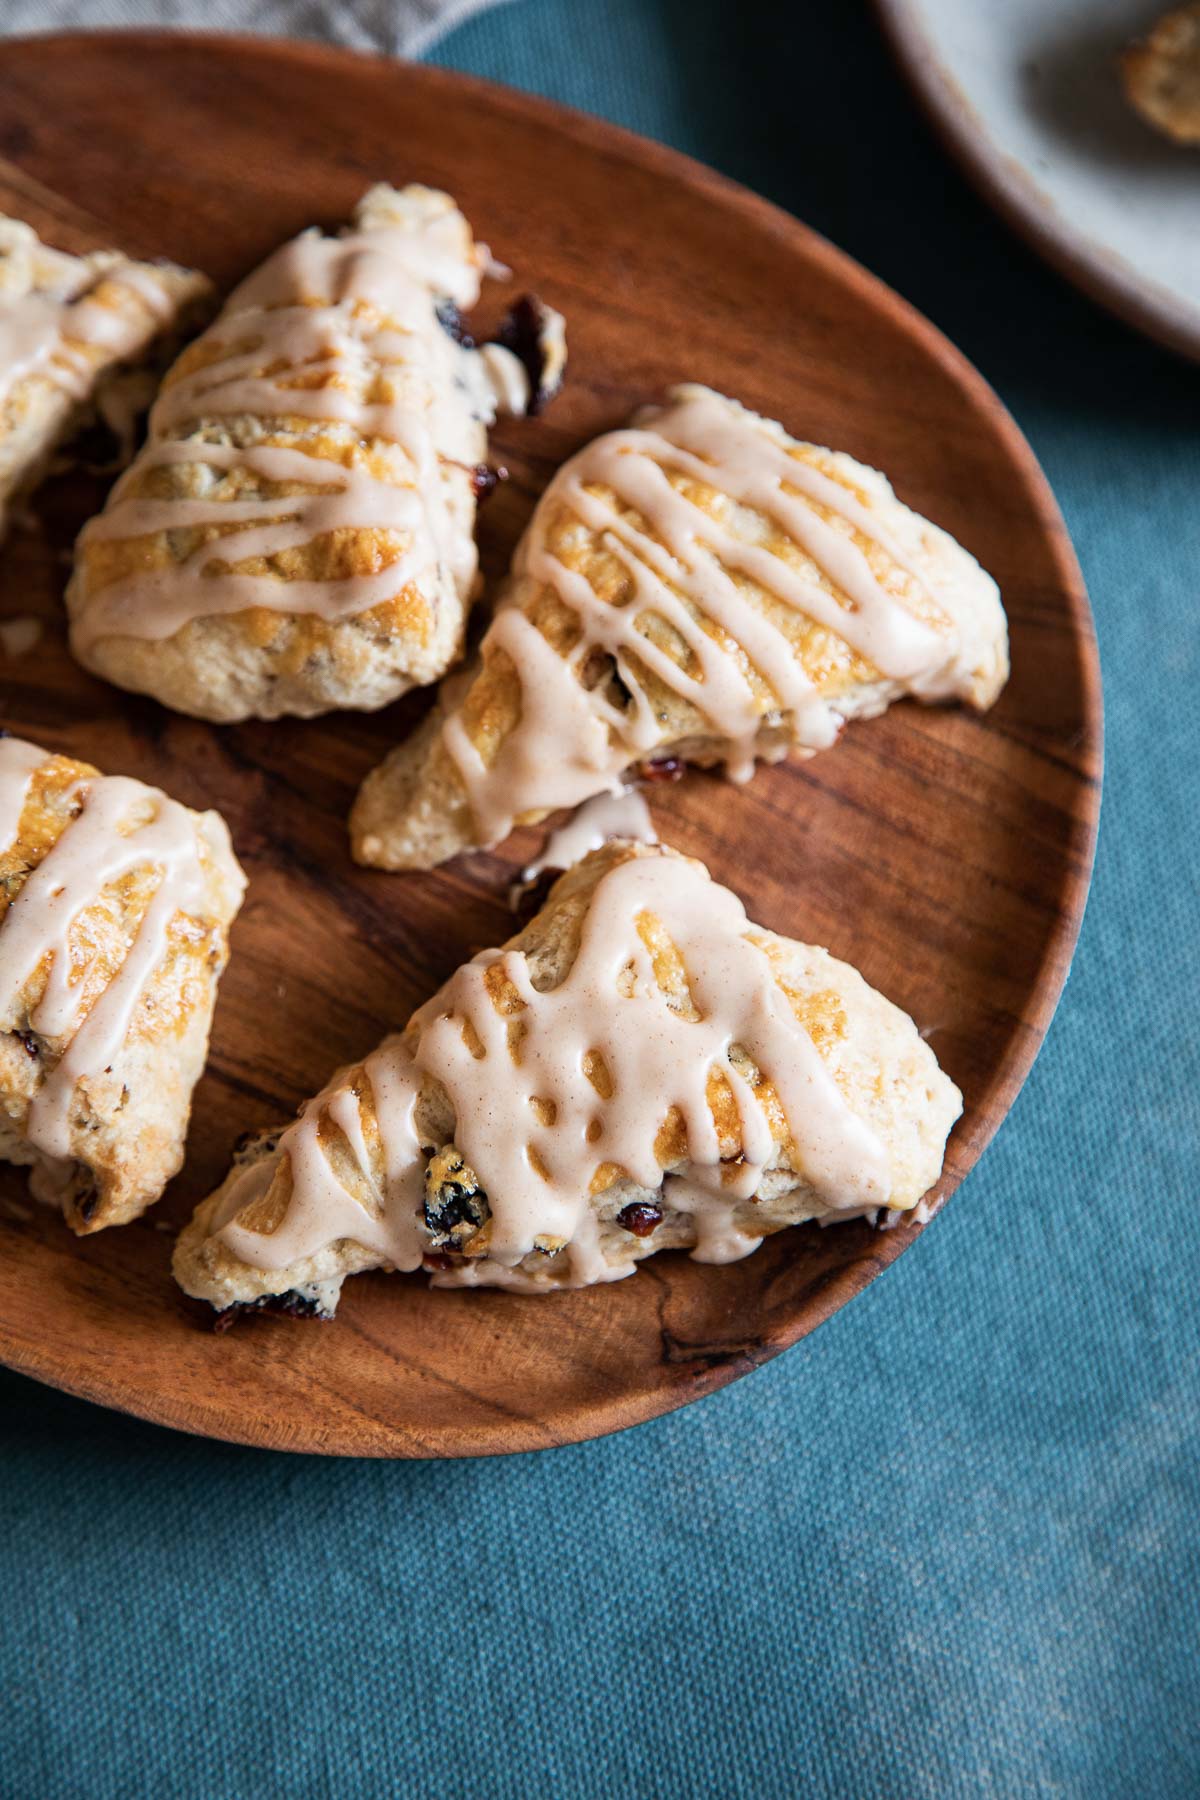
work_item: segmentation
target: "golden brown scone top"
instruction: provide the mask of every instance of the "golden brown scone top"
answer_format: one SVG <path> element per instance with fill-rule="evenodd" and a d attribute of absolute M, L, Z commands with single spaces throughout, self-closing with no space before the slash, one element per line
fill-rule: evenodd
<path fill-rule="evenodd" d="M 908 1019 L 833 957 L 753 927 L 732 895 L 709 880 L 702 866 L 661 847 L 619 842 L 594 852 L 557 883 L 536 918 L 502 950 L 481 953 L 365 1062 L 339 1072 L 293 1126 L 250 1147 L 180 1239 L 175 1272 L 187 1291 L 223 1309 L 283 1295 L 328 1312 L 345 1275 L 370 1267 L 430 1268 L 442 1284 L 511 1286 L 526 1292 L 619 1278 L 654 1250 L 682 1246 L 711 1261 L 746 1255 L 764 1234 L 816 1214 L 913 1207 L 935 1179 L 959 1097 Z"/>
<path fill-rule="evenodd" d="M 156 1198 L 181 1161 L 192 1088 L 203 1066 L 217 983 L 228 956 L 228 929 L 245 884 L 218 814 L 196 815 L 141 783 L 103 776 L 90 765 L 6 737 L 0 744 L 0 1155 L 31 1166 L 35 1194 L 61 1203 L 75 1229 L 88 1232 L 135 1216 Z"/>
<path fill-rule="evenodd" d="M 44 244 L 30 225 L 17 219 L 0 215 L 0 527 L 5 504 L 37 483 L 57 449 L 94 413 L 111 425 L 120 461 L 132 454 L 132 417 L 149 402 L 152 370 L 207 309 L 212 289 L 204 276 L 168 263 L 137 262 L 116 251 L 101 251 L 85 256 L 70 255 Z"/>
<path fill-rule="evenodd" d="M 470 676 L 437 718 L 368 777 L 351 820 L 355 855 L 385 868 L 428 867 L 463 848 L 497 842 L 512 828 L 613 786 L 630 769 L 665 756 L 700 763 L 725 762 L 737 779 L 749 776 L 755 761 L 829 746 L 847 717 L 876 714 L 901 693 L 991 705 L 1008 673 L 1005 621 L 994 583 L 951 538 L 901 505 L 882 476 L 845 456 L 792 440 L 775 424 L 706 389 L 684 386 L 630 429 L 597 439 L 561 470 L 542 499 L 516 556 L 512 578 Z"/>
<path fill-rule="evenodd" d="M 454 328 L 458 308 L 476 301 L 489 256 L 449 196 L 416 186 L 371 189 L 341 237 L 304 232 L 234 291 L 214 325 L 175 363 L 152 412 L 150 440 L 105 510 L 82 534 L 69 595 L 74 652 L 94 671 L 183 711 L 218 720 L 317 714 L 336 706 L 374 709 L 441 674 L 457 653 L 476 579 L 475 494 L 498 401 L 490 377 L 498 362 L 529 388 L 516 356 L 497 345 L 479 349 Z"/>

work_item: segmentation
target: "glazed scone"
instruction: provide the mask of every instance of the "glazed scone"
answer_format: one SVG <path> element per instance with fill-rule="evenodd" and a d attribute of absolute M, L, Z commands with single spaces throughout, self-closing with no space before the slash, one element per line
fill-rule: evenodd
<path fill-rule="evenodd" d="M 219 813 L 197 814 L 137 780 L 103 776 L 91 766 L 7 736 L 0 740 L 0 1159 L 30 1167 L 34 1196 L 59 1206 L 76 1233 L 89 1233 L 135 1218 L 154 1202 L 181 1165 L 193 1089 L 204 1067 L 218 981 L 228 957 L 228 932 L 246 885 Z"/>
<path fill-rule="evenodd" d="M 506 948 L 482 952 L 363 1063 L 340 1071 L 291 1126 L 250 1141 L 179 1239 L 173 1268 L 184 1290 L 221 1310 L 279 1302 L 286 1311 L 332 1314 L 345 1276 L 371 1268 L 432 1270 L 436 1285 L 502 1286 L 530 1294 L 620 1279 L 658 1249 L 686 1248 L 700 1261 L 732 1261 L 750 1253 L 764 1237 L 796 1222 L 912 1210 L 937 1180 L 962 1097 L 906 1015 L 830 954 L 755 927 L 734 895 L 711 880 L 703 865 L 666 848 L 621 841 L 595 850 L 557 882 L 541 912 Z"/>
<path fill-rule="evenodd" d="M 212 289 L 204 276 L 168 263 L 136 262 L 113 250 L 75 257 L 47 246 L 28 223 L 0 215 L 0 534 L 13 500 L 37 485 L 58 449 L 109 400 L 131 369 L 178 338 L 204 307 Z"/>
<path fill-rule="evenodd" d="M 82 531 L 67 597 L 73 650 L 89 670 L 186 713 L 216 721 L 316 715 L 335 708 L 375 709 L 440 676 L 459 653 L 478 568 L 473 531 L 477 491 L 487 481 L 487 428 L 498 410 L 530 410 L 543 396 L 526 371 L 541 342 L 561 371 L 561 319 L 538 307 L 503 344 L 478 347 L 462 332 L 458 308 L 474 305 L 491 260 L 448 195 L 416 187 L 370 189 L 341 237 L 306 231 L 235 290 L 216 320 L 170 370 L 150 417 L 150 441 L 114 490 L 106 510 Z"/>
<path fill-rule="evenodd" d="M 995 583 L 947 534 L 901 505 L 883 476 L 846 456 L 794 441 L 779 426 L 704 388 L 684 385 L 627 429 L 598 438 L 561 469 L 540 502 L 515 557 L 512 577 L 469 677 L 365 781 L 350 821 L 354 853 L 364 863 L 395 869 L 429 868 L 465 849 L 496 844 L 514 827 L 622 784 L 628 771 L 657 758 L 726 766 L 734 780 L 748 779 L 756 760 L 810 754 L 833 743 L 845 719 L 876 716 L 901 695 L 990 706 L 1008 675 L 1006 622 Z"/>
<path fill-rule="evenodd" d="M 1200 145 L 1200 2 L 1179 7 L 1161 17 L 1145 39 L 1128 47 L 1119 59 L 1127 98 L 1148 124 L 1180 145 Z"/>

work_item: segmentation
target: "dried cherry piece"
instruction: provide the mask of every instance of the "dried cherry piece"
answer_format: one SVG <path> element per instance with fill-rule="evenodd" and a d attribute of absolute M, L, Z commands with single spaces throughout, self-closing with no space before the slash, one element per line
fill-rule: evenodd
<path fill-rule="evenodd" d="M 472 489 L 477 503 L 481 504 L 489 498 L 499 484 L 508 479 L 508 469 L 502 466 L 493 466 L 486 463 L 479 463 L 471 470 Z"/>
<path fill-rule="evenodd" d="M 546 346 L 543 337 L 547 319 L 547 309 L 534 295 L 526 294 L 513 304 L 492 341 L 513 354 L 521 364 L 527 374 L 530 395 L 526 408 L 526 416 L 535 417 L 557 390 L 560 376 L 548 377 Z"/>
<path fill-rule="evenodd" d="M 329 1315 L 323 1312 L 318 1302 L 295 1291 L 289 1291 L 280 1295 L 268 1295 L 249 1302 L 237 1302 L 215 1314 L 212 1327 L 214 1333 L 221 1334 L 227 1331 L 244 1315 L 259 1313 L 274 1316 L 328 1320 Z"/>
<path fill-rule="evenodd" d="M 447 298 L 438 302 L 436 314 L 439 325 L 455 342 L 467 349 L 474 349 L 475 342 L 457 305 L 451 300 Z"/>
<path fill-rule="evenodd" d="M 617 1222 L 627 1231 L 640 1238 L 649 1237 L 662 1221 L 663 1215 L 661 1208 L 651 1203 L 633 1202 L 624 1207 L 617 1215 Z"/>
<path fill-rule="evenodd" d="M 672 756 L 659 757 L 639 764 L 636 773 L 639 780 L 649 782 L 671 782 L 679 780 L 685 772 L 685 763 L 679 758 Z"/>

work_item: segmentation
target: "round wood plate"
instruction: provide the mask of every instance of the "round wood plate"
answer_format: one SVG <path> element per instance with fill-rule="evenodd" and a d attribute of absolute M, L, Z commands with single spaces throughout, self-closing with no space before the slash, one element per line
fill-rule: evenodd
<path fill-rule="evenodd" d="M 297 44 L 118 33 L 9 42 L 0 55 L 0 202 L 67 242 L 109 240 L 196 264 L 227 285 L 299 227 L 340 222 L 371 180 L 420 180 L 450 189 L 498 255 L 569 318 L 569 385 L 541 422 L 505 424 L 495 444 L 512 475 L 481 518 L 486 568 L 500 572 L 537 494 L 560 459 L 677 379 L 699 379 L 892 473 L 902 498 L 952 530 L 999 578 L 1011 618 L 1014 677 L 991 716 L 902 705 L 809 764 L 765 769 L 743 790 L 698 773 L 650 793 L 661 836 L 705 861 L 768 927 L 831 947 L 914 1015 L 967 1098 L 934 1206 L 964 1177 L 1001 1121 L 1037 1052 L 1066 974 L 1086 895 L 1100 791 L 1100 688 L 1088 603 L 1063 525 L 1032 454 L 994 395 L 952 347 L 897 297 L 790 217 L 669 151 L 538 100 L 446 73 Z M 0 614 L 38 612 L 47 628 L 37 651 L 3 667 L 3 723 L 225 814 L 251 881 L 218 1004 L 209 1069 L 196 1094 L 187 1168 L 145 1221 L 77 1242 L 54 1216 L 28 1206 L 19 1170 L 0 1179 L 0 1356 L 14 1367 L 72 1392 L 196 1433 L 298 1451 L 395 1456 L 481 1455 L 555 1445 L 626 1427 L 726 1384 L 811 1331 L 917 1239 L 918 1222 L 878 1235 L 861 1223 L 782 1233 L 741 1265 L 709 1268 L 666 1254 L 617 1286 L 538 1299 L 428 1289 L 420 1278 L 371 1275 L 349 1281 L 334 1325 L 253 1319 L 218 1337 L 169 1279 L 170 1233 L 223 1174 L 237 1135 L 289 1114 L 339 1064 L 366 1052 L 470 952 L 511 932 L 504 891 L 537 835 L 418 878 L 358 870 L 349 859 L 344 823 L 359 779 L 429 702 L 416 695 L 384 714 L 212 729 L 98 683 L 69 660 L 62 627 L 63 552 L 100 489 L 80 476 L 50 485 L 37 501 L 45 535 L 15 535 L 0 557 Z"/>

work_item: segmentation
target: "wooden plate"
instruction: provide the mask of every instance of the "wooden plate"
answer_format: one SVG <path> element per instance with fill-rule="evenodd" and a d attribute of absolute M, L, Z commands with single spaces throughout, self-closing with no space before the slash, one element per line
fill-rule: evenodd
<path fill-rule="evenodd" d="M 661 835 L 705 860 L 767 926 L 829 946 L 915 1015 L 967 1097 L 936 1202 L 971 1168 L 1009 1107 L 1039 1047 L 1066 973 L 1086 894 L 1099 796 L 1101 696 L 1087 599 L 1059 514 L 1030 451 L 994 395 L 951 346 L 892 293 L 787 216 L 674 153 L 543 102 L 446 73 L 297 44 L 119 34 L 19 41 L 0 48 L 0 142 L 11 206 L 43 225 L 171 255 L 229 282 L 307 222 L 337 223 L 372 179 L 421 180 L 451 189 L 495 252 L 569 317 L 570 384 L 543 422 L 507 425 L 496 440 L 513 477 L 483 514 L 485 563 L 499 570 L 551 469 L 582 441 L 681 377 L 706 381 L 893 474 L 902 497 L 958 535 L 1001 580 L 1012 625 L 1014 677 L 989 718 L 903 705 L 807 765 L 764 770 L 742 791 L 699 773 L 651 794 Z M 196 1095 L 188 1165 L 163 1204 L 141 1223 L 77 1243 L 55 1217 L 27 1206 L 20 1172 L 5 1172 L 0 1230 L 0 1355 L 15 1368 L 89 1398 L 194 1432 L 292 1450 L 399 1456 L 487 1454 L 553 1445 L 621 1428 L 710 1392 L 795 1342 L 851 1298 L 921 1234 L 918 1222 L 878 1235 L 862 1224 L 786 1232 L 743 1263 L 719 1269 L 664 1255 L 618 1286 L 539 1299 L 426 1289 L 420 1278 L 368 1276 L 349 1281 L 335 1325 L 252 1319 L 217 1337 L 169 1280 L 170 1232 L 221 1176 L 237 1134 L 288 1114 L 335 1066 L 366 1051 L 470 951 L 509 933 L 504 888 L 536 836 L 418 878 L 354 869 L 344 823 L 358 780 L 428 702 L 418 695 L 383 714 L 211 729 L 100 684 L 71 663 L 61 632 L 62 549 L 99 492 L 78 478 L 43 493 L 48 537 L 16 536 L 2 555 L 4 614 L 38 612 L 47 628 L 39 650 L 4 667 L 3 720 L 13 729 L 224 811 L 251 881 L 218 1007 L 210 1068 Z"/>

